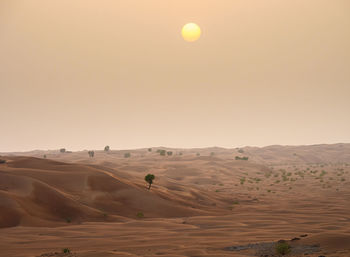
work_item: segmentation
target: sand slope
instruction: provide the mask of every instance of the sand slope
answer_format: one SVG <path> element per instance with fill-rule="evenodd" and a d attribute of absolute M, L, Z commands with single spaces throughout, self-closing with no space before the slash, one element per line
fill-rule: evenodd
<path fill-rule="evenodd" d="M 75 254 L 65 256 L 99 257 L 104 256 L 230 256 L 260 256 L 254 246 L 262 253 L 275 254 L 271 249 L 259 249 L 264 245 L 268 246 L 281 239 L 290 240 L 296 237 L 301 240 L 292 241 L 295 252 L 288 256 L 319 256 L 350 257 L 350 166 L 348 145 L 292 147 L 273 146 L 263 149 L 251 148 L 235 149 L 210 148 L 206 149 L 166 149 L 174 152 L 172 156 L 160 156 L 154 149 L 151 153 L 145 149 L 105 152 L 96 150 L 94 158 L 89 158 L 86 151 L 62 154 L 55 151 L 46 153 L 47 159 L 24 156 L 1 156 L 8 161 L 0 166 L 0 247 L 2 256 L 24 257 L 31 256 L 61 256 L 62 248 L 69 247 Z M 156 179 L 151 191 L 147 190 L 143 179 L 146 173 L 155 173 Z M 248 161 L 234 160 L 237 154 L 250 157 Z M 301 154 L 305 157 L 293 162 L 294 153 Z M 124 158 L 124 152 L 131 152 L 131 158 Z M 141 211 L 145 217 L 139 218 L 135 215 Z M 39 157 L 44 152 L 34 152 L 35 156 Z"/>

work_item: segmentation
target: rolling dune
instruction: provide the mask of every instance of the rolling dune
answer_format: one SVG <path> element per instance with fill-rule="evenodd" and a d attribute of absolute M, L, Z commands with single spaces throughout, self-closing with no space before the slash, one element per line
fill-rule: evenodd
<path fill-rule="evenodd" d="M 125 151 L 96 152 L 94 158 L 90 158 L 86 152 L 60 153 L 53 151 L 49 152 L 13 153 L 0 157 L 7 162 L 0 164 L 0 256 L 82 256 L 86 257 L 115 256 L 277 256 L 272 245 L 279 240 L 287 240 L 292 246 L 293 252 L 287 256 L 350 256 L 350 177 L 349 144 L 291 147 L 274 146 L 260 149 L 247 147 L 240 149 L 166 149 L 173 152 L 173 156 L 160 156 L 154 149 L 151 153 L 144 149 Z M 149 192 L 144 177 L 148 173 L 155 173 L 156 179 Z M 236 155 L 249 156 L 249 160 L 234 160 Z M 59 253 L 66 247 L 72 250 L 71 255 Z M 124 158 L 124 152 L 131 152 L 131 158 Z M 295 162 L 295 155 L 306 155 Z M 47 159 L 40 158 L 45 154 Z"/>

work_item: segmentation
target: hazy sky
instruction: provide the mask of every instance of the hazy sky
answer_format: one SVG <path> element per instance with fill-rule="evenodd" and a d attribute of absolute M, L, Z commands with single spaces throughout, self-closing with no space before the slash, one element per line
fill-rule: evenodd
<path fill-rule="evenodd" d="M 231 147 L 247 145 L 302 144 L 350 142 L 350 0 L 176 0 L 49 0 L 0 0 L 0 151 L 67 148 L 71 150 L 86 149 L 99 149 L 108 144 L 114 149 L 154 146 L 187 147 L 222 146 Z M 202 38 L 194 43 L 183 41 L 180 28 L 187 22 L 196 22 L 202 28 Z"/>

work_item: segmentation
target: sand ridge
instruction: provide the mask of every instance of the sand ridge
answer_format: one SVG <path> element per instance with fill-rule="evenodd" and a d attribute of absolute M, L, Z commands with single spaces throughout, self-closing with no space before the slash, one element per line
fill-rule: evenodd
<path fill-rule="evenodd" d="M 94 158 L 89 158 L 86 152 L 76 152 L 63 154 L 55 152 L 46 153 L 46 159 L 40 157 L 44 152 L 35 152 L 34 157 L 29 154 L 1 156 L 8 162 L 0 165 L 0 247 L 4 256 L 60 256 L 62 249 L 67 247 L 78 256 L 255 256 L 256 250 L 226 251 L 227 247 L 271 243 L 282 239 L 287 240 L 307 234 L 294 244 L 301 244 L 300 249 L 306 246 L 319 245 L 319 252 L 309 252 L 309 256 L 350 256 L 350 164 L 347 145 L 326 145 L 286 149 L 280 146 L 267 148 L 268 152 L 278 150 L 281 156 L 272 161 L 259 161 L 262 149 L 248 148 L 228 150 L 219 148 L 186 150 L 182 149 L 166 149 L 174 151 L 173 156 L 160 156 L 154 149 L 151 153 L 145 149 L 105 152 L 97 150 Z M 156 181 L 149 192 L 143 179 L 146 173 L 156 174 Z M 294 161 L 295 151 L 301 155 L 301 150 L 308 153 L 307 161 Z M 235 160 L 235 155 L 250 156 L 249 161 Z M 318 156 L 325 156 L 328 162 L 319 162 Z M 124 158 L 124 152 L 131 152 L 131 158 Z M 137 217 L 141 211 L 144 217 Z"/>

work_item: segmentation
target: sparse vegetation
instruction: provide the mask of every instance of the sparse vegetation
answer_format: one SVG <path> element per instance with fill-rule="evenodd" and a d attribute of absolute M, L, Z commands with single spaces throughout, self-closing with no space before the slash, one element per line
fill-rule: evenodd
<path fill-rule="evenodd" d="M 168 151 L 167 154 L 168 156 L 172 156 L 173 152 L 172 151 Z"/>
<path fill-rule="evenodd" d="M 152 152 L 152 148 L 148 148 L 148 152 Z"/>
<path fill-rule="evenodd" d="M 88 151 L 88 153 L 89 157 L 93 158 L 94 156 L 94 151 Z"/>
<path fill-rule="evenodd" d="M 130 158 L 131 157 L 131 153 L 124 153 L 124 158 Z"/>
<path fill-rule="evenodd" d="M 6 160 L 0 159 L 0 164 L 2 164 L 6 163 Z"/>
<path fill-rule="evenodd" d="M 283 241 L 282 242 L 278 242 L 275 247 L 277 253 L 281 255 L 285 255 L 289 253 L 290 253 L 291 249 L 290 245 L 287 242 Z"/>
<path fill-rule="evenodd" d="M 153 181 L 155 178 L 156 177 L 152 174 L 147 174 L 145 177 L 145 181 L 148 182 L 149 185 L 148 190 L 152 189 L 151 188 L 152 183 L 153 185 Z"/>
<path fill-rule="evenodd" d="M 160 152 L 158 153 L 162 156 L 165 156 L 166 154 L 166 150 L 160 149 L 156 152 Z"/>
<path fill-rule="evenodd" d="M 69 248 L 65 248 L 61 250 L 63 251 L 62 252 L 65 254 L 69 254 L 71 252 Z"/>
<path fill-rule="evenodd" d="M 245 157 L 235 156 L 235 160 L 247 160 L 250 158 L 245 156 L 243 156 Z"/>
<path fill-rule="evenodd" d="M 65 153 L 66 151 L 66 149 L 65 148 L 61 148 L 60 151 L 60 153 Z"/>
<path fill-rule="evenodd" d="M 106 152 L 110 151 L 110 147 L 107 145 L 106 147 L 105 145 L 104 151 Z"/>
<path fill-rule="evenodd" d="M 144 216 L 143 212 L 139 212 L 136 214 L 137 218 L 144 218 Z"/>

